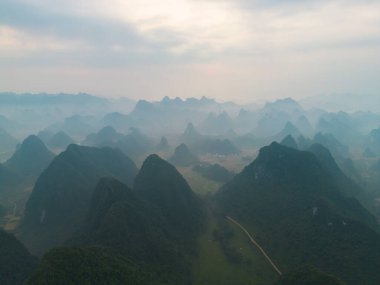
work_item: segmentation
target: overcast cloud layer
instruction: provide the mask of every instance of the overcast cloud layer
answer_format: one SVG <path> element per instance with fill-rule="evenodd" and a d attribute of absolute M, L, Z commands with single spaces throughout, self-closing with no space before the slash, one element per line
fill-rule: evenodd
<path fill-rule="evenodd" d="M 86 92 L 110 97 L 125 96 L 133 98 L 157 99 L 167 95 L 172 97 L 207 96 L 224 100 L 253 101 L 257 99 L 270 99 L 288 96 L 298 98 L 327 93 L 357 93 L 373 95 L 380 95 L 380 1 L 290 0 L 156 0 L 0 0 L 0 84 L 2 91 L 31 92 Z"/>

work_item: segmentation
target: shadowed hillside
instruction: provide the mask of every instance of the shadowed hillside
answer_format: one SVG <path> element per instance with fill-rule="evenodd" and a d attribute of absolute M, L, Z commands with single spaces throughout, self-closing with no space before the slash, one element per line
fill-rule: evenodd
<path fill-rule="evenodd" d="M 340 277 L 348 284 L 376 284 L 380 277 L 380 273 L 376 270 L 380 265 L 380 235 L 371 228 L 379 229 L 373 216 L 354 199 L 346 196 L 339 183 L 333 178 L 333 174 L 311 153 L 298 151 L 272 142 L 270 146 L 262 148 L 256 160 L 248 166 L 230 182 L 220 189 L 216 197 L 228 214 L 235 217 L 248 227 L 281 268 L 285 271 L 290 270 L 304 263 L 310 263 L 322 270 Z"/>
<path fill-rule="evenodd" d="M 85 217 L 93 190 L 100 177 L 107 176 L 116 177 L 128 185 L 132 185 L 137 169 L 134 163 L 120 151 L 115 149 L 105 148 L 100 149 L 75 145 L 70 145 L 65 151 L 55 158 L 48 168 L 44 171 L 37 181 L 30 197 L 26 205 L 25 214 L 17 233 L 20 238 L 32 252 L 39 254 L 44 252 L 51 247 L 59 245 L 65 240 L 72 235 L 75 230 L 80 226 Z"/>

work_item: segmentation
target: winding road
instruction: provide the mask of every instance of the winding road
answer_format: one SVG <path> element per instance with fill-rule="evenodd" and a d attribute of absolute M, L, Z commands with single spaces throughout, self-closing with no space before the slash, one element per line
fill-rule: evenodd
<path fill-rule="evenodd" d="M 226 216 L 227 219 L 239 227 L 248 237 L 253 244 L 260 250 L 263 255 L 268 261 L 277 273 L 278 273 L 281 277 L 282 273 L 274 263 L 268 255 L 264 250 L 253 238 L 249 233 L 242 225 L 232 218 L 228 216 Z"/>

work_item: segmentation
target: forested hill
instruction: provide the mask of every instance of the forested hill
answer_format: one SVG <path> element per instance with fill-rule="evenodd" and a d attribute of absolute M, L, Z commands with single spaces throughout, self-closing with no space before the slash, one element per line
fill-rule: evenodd
<path fill-rule="evenodd" d="M 38 179 L 26 205 L 25 213 L 20 225 L 17 230 L 17 234 L 20 238 L 31 250 L 37 254 L 42 254 L 49 248 L 60 245 L 76 231 L 83 221 L 87 213 L 92 193 L 99 179 L 104 176 L 116 177 L 128 185 L 132 185 L 134 178 L 137 173 L 137 168 L 133 161 L 126 156 L 119 150 L 108 148 L 97 148 L 74 145 L 70 145 L 67 150 L 58 155 Z"/>
<path fill-rule="evenodd" d="M 215 197 L 226 213 L 236 218 L 255 234 L 257 239 L 269 253 L 281 269 L 285 272 L 305 263 L 309 263 L 321 270 L 339 277 L 348 284 L 377 284 L 380 279 L 380 272 L 376 269 L 380 268 L 380 235 L 374 230 L 373 217 L 357 200 L 346 196 L 340 186 L 333 178 L 333 174 L 321 164 L 312 153 L 299 151 L 273 142 L 270 146 L 262 148 L 256 160 L 248 166 L 230 182 L 221 188 Z"/>

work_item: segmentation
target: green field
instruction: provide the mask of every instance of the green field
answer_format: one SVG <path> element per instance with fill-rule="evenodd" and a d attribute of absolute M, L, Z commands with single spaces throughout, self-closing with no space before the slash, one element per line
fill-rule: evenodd
<path fill-rule="evenodd" d="M 241 231 L 238 227 L 225 223 L 224 226 L 227 226 L 233 232 L 233 236 L 228 239 L 228 243 L 234 252 L 237 252 L 243 261 L 236 263 L 229 261 L 219 241 L 215 240 L 213 234 L 214 230 L 220 229 L 220 224 L 213 214 L 209 213 L 208 225 L 207 230 L 199 239 L 200 245 L 200 253 L 198 258 L 194 263 L 193 269 L 194 275 L 194 285 L 262 285 L 273 284 L 277 277 L 277 275 L 269 264 L 256 248 L 252 245 L 246 236 Z"/>

